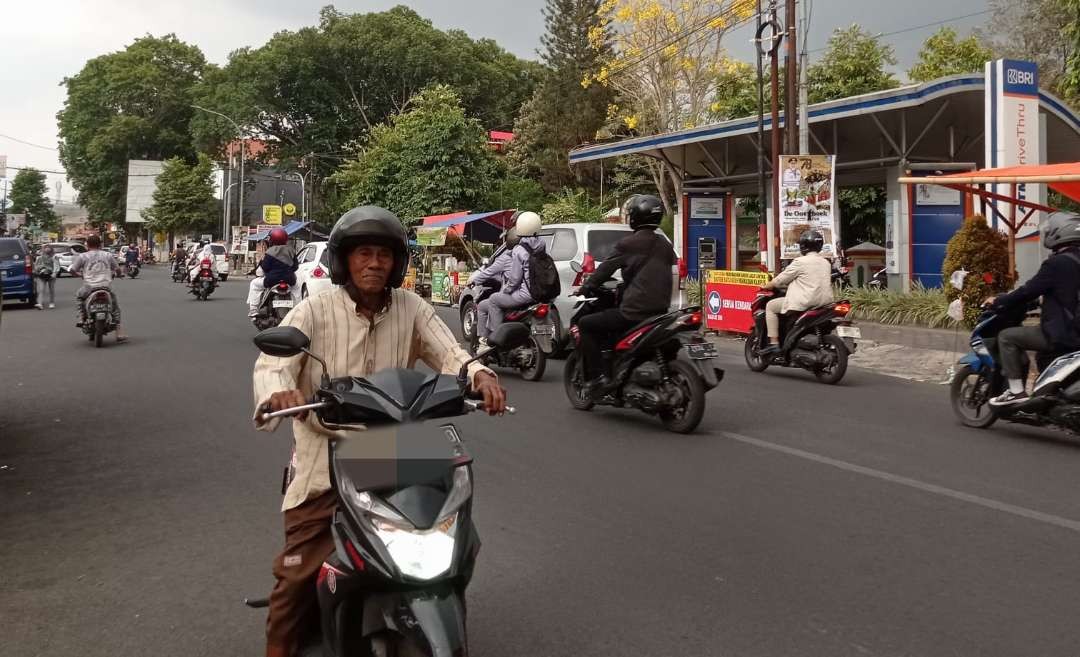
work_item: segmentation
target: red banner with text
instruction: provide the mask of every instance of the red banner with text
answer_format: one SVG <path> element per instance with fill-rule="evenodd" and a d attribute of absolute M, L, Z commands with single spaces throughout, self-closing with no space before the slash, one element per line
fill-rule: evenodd
<path fill-rule="evenodd" d="M 769 274 L 765 273 L 718 270 L 711 270 L 706 273 L 702 304 L 706 315 L 706 328 L 713 330 L 743 333 L 749 333 L 753 325 L 751 306 L 759 287 L 770 280 Z"/>

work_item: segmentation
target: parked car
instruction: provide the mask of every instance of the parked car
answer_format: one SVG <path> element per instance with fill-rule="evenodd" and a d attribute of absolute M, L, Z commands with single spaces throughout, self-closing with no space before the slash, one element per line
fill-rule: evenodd
<path fill-rule="evenodd" d="M 617 242 L 633 231 L 629 226 L 621 224 L 591 223 L 572 223 L 544 226 L 539 235 L 546 243 L 547 251 L 555 262 L 560 277 L 561 294 L 552 305 L 553 321 L 556 333 L 552 342 L 556 353 L 561 352 L 565 346 L 569 336 L 569 323 L 578 299 L 570 296 L 573 292 L 577 274 L 571 267 L 572 261 L 581 264 L 585 272 L 590 272 L 611 255 Z M 462 333 L 466 340 L 470 341 L 474 335 L 476 318 L 475 299 L 480 290 L 467 287 L 463 290 L 459 303 Z M 673 287 L 673 304 L 677 303 L 678 295 L 679 270 L 677 265 L 672 267 Z"/>
<path fill-rule="evenodd" d="M 0 278 L 3 288 L 0 304 L 7 300 L 17 300 L 33 305 L 37 300 L 36 284 L 32 272 L 33 262 L 31 248 L 29 244 L 21 238 L 7 237 L 0 237 Z"/>
<path fill-rule="evenodd" d="M 299 266 L 297 272 L 297 284 L 300 288 L 301 299 L 315 295 L 331 287 L 328 255 L 326 250 L 327 242 L 310 242 L 298 252 L 297 259 Z"/>
<path fill-rule="evenodd" d="M 53 249 L 59 265 L 59 270 L 58 277 L 65 275 L 70 275 L 70 268 L 76 256 L 87 251 L 85 245 L 75 242 L 59 242 L 49 244 Z"/>

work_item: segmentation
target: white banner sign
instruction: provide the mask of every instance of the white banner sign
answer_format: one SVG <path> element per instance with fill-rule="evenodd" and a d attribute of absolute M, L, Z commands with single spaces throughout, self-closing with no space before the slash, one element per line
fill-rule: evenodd
<path fill-rule="evenodd" d="M 958 190 L 954 190 L 944 186 L 936 185 L 921 184 L 916 186 L 915 202 L 919 205 L 926 206 L 957 206 L 962 204 L 961 194 Z"/>
<path fill-rule="evenodd" d="M 1001 59 L 986 63 L 985 105 L 985 146 L 986 168 L 994 168 L 1043 164 L 1039 118 L 1040 108 L 1038 66 L 1032 62 Z M 1022 184 L 1017 187 L 1017 198 L 1046 205 L 1046 185 Z M 1042 212 L 1036 212 L 1021 231 L 1021 236 L 1037 231 Z M 998 211 L 1006 217 L 1010 216 L 1011 203 L 995 202 Z M 1009 185 L 995 185 L 993 191 L 1006 196 L 1012 195 Z M 998 222 L 999 229 L 1007 232 L 1008 227 Z M 994 218 L 988 216 L 987 220 L 993 224 Z M 1021 216 L 1025 213 L 1018 208 L 1018 212 Z"/>
<path fill-rule="evenodd" d="M 0 155 L 0 179 L 6 178 L 7 159 L 7 155 Z"/>
<path fill-rule="evenodd" d="M 835 192 L 835 155 L 785 155 L 780 158 L 781 170 L 779 179 L 781 259 L 793 259 L 800 256 L 798 240 L 804 231 L 813 229 L 823 234 L 825 243 L 822 254 L 828 257 L 835 256 L 839 237 Z"/>

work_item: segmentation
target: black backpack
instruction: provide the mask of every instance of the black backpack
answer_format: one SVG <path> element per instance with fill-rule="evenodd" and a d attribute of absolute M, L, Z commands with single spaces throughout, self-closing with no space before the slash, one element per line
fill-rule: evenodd
<path fill-rule="evenodd" d="M 527 244 L 520 244 L 529 252 L 529 274 L 528 287 L 530 295 L 534 301 L 544 303 L 554 301 L 561 293 L 561 281 L 554 261 L 547 252 L 535 253 Z"/>

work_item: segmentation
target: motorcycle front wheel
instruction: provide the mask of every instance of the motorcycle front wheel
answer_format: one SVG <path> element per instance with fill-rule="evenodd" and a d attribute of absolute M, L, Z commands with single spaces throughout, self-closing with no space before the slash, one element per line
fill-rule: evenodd
<path fill-rule="evenodd" d="M 415 645 L 412 641 L 398 635 L 386 632 L 372 638 L 370 652 L 373 657 L 425 657 L 426 653 Z M 460 654 L 467 655 L 467 650 Z"/>
<path fill-rule="evenodd" d="M 769 363 L 757 354 L 761 340 L 760 331 L 755 327 L 748 336 L 744 346 L 744 358 L 750 370 L 754 372 L 763 372 L 769 367 Z"/>
<path fill-rule="evenodd" d="M 595 404 L 584 394 L 584 374 L 579 352 L 571 351 L 566 360 L 564 368 L 564 386 L 567 397 L 574 409 L 585 411 L 591 410 Z"/>
<path fill-rule="evenodd" d="M 676 433 L 689 433 L 695 429 L 702 419 L 705 407 L 705 390 L 704 385 L 699 374 L 693 365 L 682 361 L 673 361 L 669 363 L 671 381 L 681 389 L 683 402 L 680 407 L 661 411 L 660 417 L 666 429 Z"/>
<path fill-rule="evenodd" d="M 835 356 L 835 360 L 830 367 L 823 369 L 815 370 L 814 375 L 820 382 L 832 385 L 838 383 L 844 376 L 847 370 L 849 353 L 846 345 L 840 337 L 835 335 L 830 334 L 823 337 L 824 348 L 834 352 Z"/>
<path fill-rule="evenodd" d="M 523 379 L 529 381 L 538 381 L 543 377 L 546 367 L 546 355 L 535 339 L 531 339 L 528 345 L 520 348 L 527 353 L 521 355 L 528 359 L 528 365 L 519 368 Z"/>
<path fill-rule="evenodd" d="M 985 370 L 977 373 L 972 370 L 970 366 L 964 364 L 955 374 L 950 385 L 950 395 L 952 408 L 956 416 L 964 426 L 975 428 L 986 429 L 993 425 L 999 417 L 989 403 L 989 400 L 996 391 L 992 389 L 991 379 Z"/>

